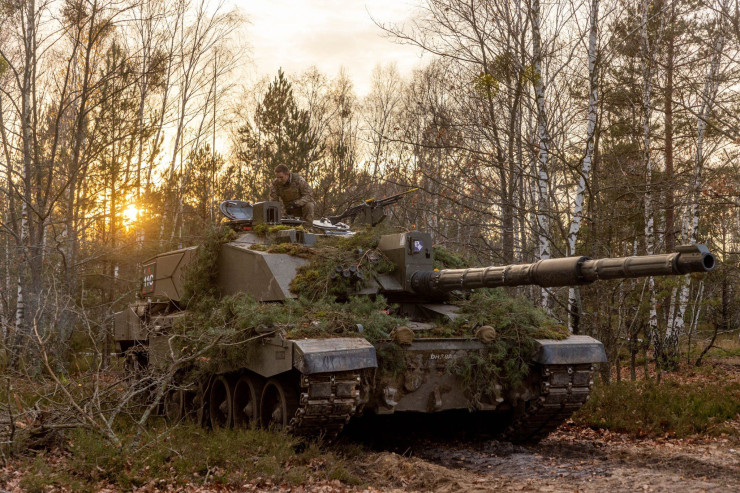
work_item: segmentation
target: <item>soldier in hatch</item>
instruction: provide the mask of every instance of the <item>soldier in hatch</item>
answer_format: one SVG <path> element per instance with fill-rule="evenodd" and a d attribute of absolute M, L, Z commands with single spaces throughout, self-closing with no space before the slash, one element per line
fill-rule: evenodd
<path fill-rule="evenodd" d="M 312 190 L 304 178 L 296 173 L 291 173 L 289 168 L 284 164 L 279 164 L 274 170 L 276 177 L 271 186 L 270 195 L 270 200 L 276 201 L 281 200 L 287 215 L 300 217 L 304 221 L 306 227 L 311 227 L 313 223 L 315 204 L 312 194 Z"/>

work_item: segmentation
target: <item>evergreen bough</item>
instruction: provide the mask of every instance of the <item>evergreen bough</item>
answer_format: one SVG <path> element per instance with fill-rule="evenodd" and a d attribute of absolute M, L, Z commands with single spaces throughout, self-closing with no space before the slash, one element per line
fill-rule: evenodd
<path fill-rule="evenodd" d="M 291 284 L 291 290 L 299 296 L 281 303 L 261 303 L 244 293 L 219 298 L 217 289 L 218 253 L 223 243 L 233 239 L 233 233 L 218 229 L 211 232 L 196 253 L 196 258 L 186 275 L 185 284 L 187 311 L 175 326 L 181 338 L 180 350 L 195 351 L 198 345 L 218 338 L 219 343 L 213 346 L 197 364 L 197 370 L 207 374 L 229 365 L 239 366 L 249 354 L 245 352 L 250 340 L 281 330 L 290 338 L 363 337 L 377 346 L 381 373 L 397 374 L 406 370 L 403 348 L 388 340 L 393 328 L 409 323 L 406 319 L 393 315 L 394 310 L 382 296 L 349 296 L 349 292 L 359 287 L 341 277 L 329 279 L 337 265 L 355 265 L 367 280 L 380 273 L 391 272 L 394 266 L 376 249 L 381 233 L 371 229 L 346 238 L 323 239 L 314 249 L 288 243 L 266 246 L 266 252 L 296 255 L 309 259 Z M 482 325 L 491 325 L 498 336 L 484 351 L 471 351 L 451 361 L 446 371 L 459 377 L 474 402 L 493 397 L 503 382 L 511 389 L 521 385 L 526 377 L 536 348 L 535 339 L 565 339 L 569 334 L 564 327 L 524 298 L 514 298 L 503 289 L 480 289 L 467 296 L 450 300 L 459 306 L 458 317 L 427 331 L 416 332 L 416 337 L 474 337 L 475 330 Z M 441 268 L 467 268 L 470 261 L 445 249 L 435 248 L 436 261 Z M 262 234 L 269 235 L 275 232 L 267 229 Z"/>

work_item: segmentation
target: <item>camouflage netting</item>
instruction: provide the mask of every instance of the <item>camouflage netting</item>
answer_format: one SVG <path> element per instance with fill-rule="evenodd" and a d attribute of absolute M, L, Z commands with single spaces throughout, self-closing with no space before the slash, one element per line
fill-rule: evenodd
<path fill-rule="evenodd" d="M 382 296 L 347 296 L 348 292 L 360 290 L 375 274 L 393 271 L 393 265 L 376 249 L 381 232 L 371 229 L 346 238 L 324 238 L 313 248 L 287 243 L 255 247 L 270 252 L 296 255 L 309 260 L 290 285 L 299 298 L 280 303 L 260 303 L 244 293 L 218 299 L 215 283 L 216 260 L 221 243 L 232 240 L 232 234 L 218 229 L 205 240 L 187 274 L 186 287 L 188 312 L 177 322 L 177 329 L 182 338 L 181 350 L 193 351 L 210 341 L 219 340 L 200 361 L 199 367 L 206 372 L 215 370 L 214 364 L 237 363 L 245 358 L 245 343 L 252 339 L 282 329 L 290 338 L 307 338 L 361 336 L 377 346 L 382 371 L 396 375 L 407 367 L 401 346 L 387 342 L 393 329 L 408 324 L 406 319 L 393 315 L 394 309 Z M 502 289 L 486 289 L 450 301 L 460 306 L 460 317 L 429 330 L 416 333 L 416 337 L 474 337 L 483 325 L 495 336 L 484 353 L 473 352 L 451 364 L 447 371 L 460 377 L 475 401 L 494 394 L 496 382 L 506 382 L 510 386 L 519 385 L 525 377 L 536 346 L 533 340 L 539 338 L 560 339 L 567 337 L 567 330 L 524 298 L 514 298 Z M 438 268 L 463 268 L 470 265 L 466 259 L 446 250 L 434 248 Z M 364 275 L 362 279 L 332 276 L 338 265 L 345 269 L 351 266 Z M 262 234 L 269 235 L 274 231 L 266 230 Z"/>

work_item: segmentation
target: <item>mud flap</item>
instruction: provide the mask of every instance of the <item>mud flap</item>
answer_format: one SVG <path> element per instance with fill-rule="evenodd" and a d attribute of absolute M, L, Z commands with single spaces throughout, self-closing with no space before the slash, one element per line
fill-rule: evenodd
<path fill-rule="evenodd" d="M 536 342 L 538 348 L 533 360 L 538 363 L 545 365 L 568 365 L 606 363 L 607 360 L 604 348 L 602 343 L 588 336 L 573 335 L 564 340 L 559 340 L 537 339 Z"/>
<path fill-rule="evenodd" d="M 339 372 L 357 370 L 368 368 L 377 368 L 377 361 L 375 347 L 365 339 L 359 338 L 330 338 L 326 339 L 310 339 L 294 341 L 293 362 L 294 367 L 304 374 L 309 374 L 331 372 Z"/>

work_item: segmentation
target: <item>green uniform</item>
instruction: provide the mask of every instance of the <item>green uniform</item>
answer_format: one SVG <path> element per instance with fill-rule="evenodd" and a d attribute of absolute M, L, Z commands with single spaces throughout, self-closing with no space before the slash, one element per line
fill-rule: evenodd
<path fill-rule="evenodd" d="M 315 204 L 312 194 L 312 190 L 304 178 L 296 173 L 291 173 L 288 182 L 284 185 L 279 183 L 277 179 L 272 182 L 270 193 L 270 199 L 274 201 L 282 200 L 287 215 L 298 216 L 310 227 L 313 223 Z"/>

